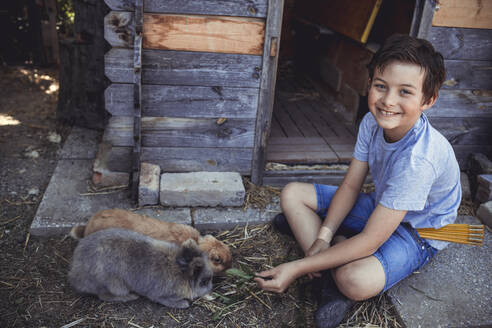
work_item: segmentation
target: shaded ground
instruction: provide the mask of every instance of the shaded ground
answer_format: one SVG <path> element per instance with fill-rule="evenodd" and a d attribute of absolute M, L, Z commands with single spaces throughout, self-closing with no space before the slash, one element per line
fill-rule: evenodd
<path fill-rule="evenodd" d="M 128 303 L 106 303 L 95 298 L 76 294 L 65 281 L 72 253 L 77 243 L 67 237 L 48 238 L 30 237 L 29 232 L 30 224 L 56 165 L 59 152 L 70 128 L 55 122 L 55 116 L 58 84 L 55 70 L 18 67 L 5 67 L 0 69 L 0 321 L 0 327 L 61 327 L 65 325 L 83 327 L 312 327 L 312 317 L 315 307 L 309 281 L 301 279 L 291 286 L 286 293 L 280 295 L 263 292 L 251 281 L 230 276 L 214 279 L 214 300 L 198 300 L 187 310 L 173 310 L 143 299 Z M 261 270 L 288 260 L 300 257 L 301 252 L 292 239 L 278 234 L 268 226 L 256 226 L 221 232 L 215 231 L 210 232 L 231 246 L 234 259 L 234 267 L 247 271 Z M 399 327 L 385 295 L 357 305 L 349 316 L 344 327 Z"/>

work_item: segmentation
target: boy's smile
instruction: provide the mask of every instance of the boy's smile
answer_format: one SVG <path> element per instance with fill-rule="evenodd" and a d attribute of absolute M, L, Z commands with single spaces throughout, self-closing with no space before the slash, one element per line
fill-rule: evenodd
<path fill-rule="evenodd" d="M 373 78 L 370 84 L 368 99 L 368 105 L 371 112 L 378 124 L 384 131 L 385 139 L 389 142 L 395 142 L 401 139 L 414 125 L 423 111 L 431 107 L 434 103 L 437 97 L 434 97 L 424 104 L 423 86 L 425 74 L 421 67 L 415 64 L 395 61 L 387 65 L 382 72 L 378 69 L 375 69 Z"/>

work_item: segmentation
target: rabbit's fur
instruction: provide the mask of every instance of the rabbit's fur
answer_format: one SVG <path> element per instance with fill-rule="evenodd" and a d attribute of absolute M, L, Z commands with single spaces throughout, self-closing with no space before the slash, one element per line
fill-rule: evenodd
<path fill-rule="evenodd" d="M 196 242 L 192 239 L 187 240 L 180 246 L 176 244 L 154 239 L 133 231 L 116 228 L 111 228 L 96 232 L 80 240 L 74 252 L 68 279 L 73 288 L 79 292 L 98 295 L 101 300 L 108 301 L 128 301 L 136 299 L 141 295 L 146 297 L 153 301 L 169 307 L 178 308 L 185 308 L 189 306 L 189 301 L 205 295 L 211 291 L 213 273 L 209 265 L 206 255 L 197 247 Z"/>
<path fill-rule="evenodd" d="M 170 242 L 181 244 L 190 238 L 196 241 L 200 249 L 207 253 L 213 273 L 217 273 L 223 271 L 231 266 L 232 257 L 228 246 L 211 235 L 201 236 L 199 231 L 188 225 L 163 221 L 127 210 L 119 209 L 105 209 L 94 214 L 89 220 L 85 226 L 77 226 L 73 227 L 70 234 L 74 238 L 79 239 L 89 235 L 94 232 L 104 229 L 111 228 L 121 228 L 135 231 L 153 238 Z"/>

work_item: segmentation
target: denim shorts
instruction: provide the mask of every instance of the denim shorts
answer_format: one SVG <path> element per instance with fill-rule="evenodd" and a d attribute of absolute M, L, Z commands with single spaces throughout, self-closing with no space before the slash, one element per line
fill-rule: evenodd
<path fill-rule="evenodd" d="M 437 253 L 437 249 L 431 246 L 423 239 L 418 234 L 416 230 L 406 223 L 402 223 L 381 247 L 373 254 L 382 264 L 385 274 L 385 284 L 383 292 L 390 288 L 395 284 L 417 270 L 425 264 Z M 360 193 L 354 206 L 342 223 L 338 231 L 349 235 L 358 233 L 362 231 L 366 223 L 376 206 L 375 200 L 370 194 Z M 338 188 L 335 186 L 314 184 L 317 198 L 317 213 L 322 220 L 326 217 L 327 211 L 332 198 Z"/>

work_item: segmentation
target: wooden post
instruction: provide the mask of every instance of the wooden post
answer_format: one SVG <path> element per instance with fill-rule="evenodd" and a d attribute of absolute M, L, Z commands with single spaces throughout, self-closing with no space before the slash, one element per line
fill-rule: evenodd
<path fill-rule="evenodd" d="M 142 92 L 141 84 L 142 58 L 143 11 L 143 0 L 136 0 L 135 9 L 135 23 L 136 25 L 134 43 L 134 104 L 133 137 L 134 140 L 132 162 L 132 197 L 134 201 L 138 201 L 138 190 L 140 167 L 141 143 L 141 114 Z"/>
<path fill-rule="evenodd" d="M 410 35 L 418 38 L 427 39 L 431 27 L 435 8 L 436 8 L 436 0 L 416 0 L 414 12 L 412 22 L 410 29 Z"/>
<path fill-rule="evenodd" d="M 270 130 L 271 120 L 273 109 L 278 59 L 278 52 L 273 49 L 280 49 L 280 41 L 284 0 L 268 0 L 268 9 L 263 56 L 263 64 L 261 74 L 261 81 L 259 95 L 258 111 L 256 125 L 254 150 L 253 151 L 251 180 L 255 184 L 261 186 L 266 157 L 266 148 Z"/>

